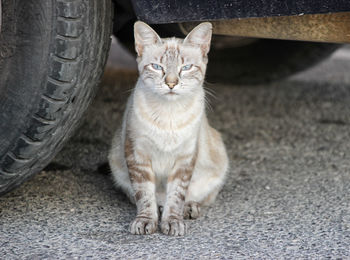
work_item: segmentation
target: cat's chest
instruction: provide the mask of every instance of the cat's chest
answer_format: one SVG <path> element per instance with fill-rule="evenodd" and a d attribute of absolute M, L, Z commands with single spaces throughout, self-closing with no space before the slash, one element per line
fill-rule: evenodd
<path fill-rule="evenodd" d="M 145 137 L 139 140 L 138 145 L 143 152 L 145 154 L 149 157 L 152 163 L 152 168 L 155 174 L 161 179 L 167 175 L 172 169 L 176 163 L 178 159 L 185 155 L 192 154 L 195 152 L 197 142 L 197 138 L 194 136 L 188 139 L 182 138 L 173 138 L 169 136 L 168 140 L 160 138 L 154 138 L 154 136 L 148 136 L 150 137 Z"/>
<path fill-rule="evenodd" d="M 146 140 L 144 146 L 150 145 L 159 151 L 170 152 L 177 150 L 187 143 L 197 139 L 202 113 L 200 109 L 193 108 L 185 113 L 178 113 L 174 111 L 171 113 L 159 113 L 147 110 L 140 105 L 136 105 L 131 116 L 131 124 L 136 137 L 144 137 L 141 139 Z"/>
<path fill-rule="evenodd" d="M 184 149 L 187 145 L 185 144 L 191 143 L 198 138 L 196 138 L 197 134 L 198 136 L 199 122 L 189 124 L 181 128 L 171 126 L 175 123 L 169 122 L 169 128 L 160 128 L 151 124 L 148 122 L 140 120 L 137 124 L 133 125 L 135 126 L 134 132 L 135 131 L 137 136 L 142 137 L 139 140 L 143 148 L 154 153 L 166 153 L 173 152 Z"/>

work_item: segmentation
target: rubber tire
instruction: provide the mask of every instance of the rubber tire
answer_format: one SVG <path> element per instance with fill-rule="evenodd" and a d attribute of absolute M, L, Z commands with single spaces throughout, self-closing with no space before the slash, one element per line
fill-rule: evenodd
<path fill-rule="evenodd" d="M 45 167 L 72 134 L 87 107 L 94 95 L 105 65 L 110 45 L 113 20 L 113 10 L 111 0 L 2 0 L 3 8 L 3 27 L 0 36 L 0 195 L 8 192 Z"/>
<path fill-rule="evenodd" d="M 341 46 L 340 44 L 322 43 L 274 40 L 260 39 L 252 43 L 241 47 L 217 49 L 212 48 L 209 53 L 209 60 L 207 72 L 207 81 L 212 83 L 217 82 L 246 85 L 264 83 L 284 78 L 310 67 L 327 58 L 337 49 Z"/>

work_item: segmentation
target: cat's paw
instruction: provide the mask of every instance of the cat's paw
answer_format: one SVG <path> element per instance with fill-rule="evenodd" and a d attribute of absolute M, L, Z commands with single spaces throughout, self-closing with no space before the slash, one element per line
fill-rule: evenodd
<path fill-rule="evenodd" d="M 200 207 L 199 203 L 193 201 L 189 201 L 188 203 L 187 201 L 184 207 L 184 218 L 187 219 L 195 219 L 199 217 L 200 213 Z"/>
<path fill-rule="evenodd" d="M 169 219 L 167 220 L 162 220 L 161 225 L 161 230 L 163 234 L 174 236 L 181 236 L 185 235 L 186 231 L 186 225 L 182 219 Z"/>
<path fill-rule="evenodd" d="M 150 218 L 140 217 L 136 217 L 134 221 L 131 223 L 130 227 L 130 231 L 132 234 L 143 235 L 153 234 L 157 229 L 157 223 L 159 221 Z"/>

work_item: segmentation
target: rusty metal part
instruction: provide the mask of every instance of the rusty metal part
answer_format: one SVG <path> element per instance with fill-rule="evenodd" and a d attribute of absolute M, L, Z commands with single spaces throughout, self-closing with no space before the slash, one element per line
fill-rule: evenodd
<path fill-rule="evenodd" d="M 306 15 L 273 17 L 259 18 L 234 19 L 230 20 L 212 21 L 214 34 L 246 37 L 294 40 L 322 42 L 350 43 L 350 12 L 341 12 L 341 13 Z M 182 26 L 185 31 L 189 32 L 197 23 L 183 23 Z"/>
<path fill-rule="evenodd" d="M 248 45 L 258 40 L 255 38 L 251 38 L 235 36 L 220 35 L 216 35 L 216 36 L 212 38 L 211 45 L 215 47 L 215 49 L 218 49 L 233 48 Z M 179 23 L 181 24 L 178 24 L 180 31 L 184 34 L 182 35 L 186 35 L 188 34 L 190 30 L 186 30 L 190 27 L 184 27 L 184 23 Z"/>

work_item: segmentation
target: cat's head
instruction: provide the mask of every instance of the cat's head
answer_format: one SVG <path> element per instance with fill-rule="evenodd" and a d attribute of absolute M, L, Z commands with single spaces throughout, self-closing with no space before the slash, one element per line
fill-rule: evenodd
<path fill-rule="evenodd" d="M 190 32 L 185 39 L 171 38 L 160 38 L 158 34 L 149 26 L 142 22 L 136 22 L 134 26 L 135 48 L 138 55 L 137 60 L 140 77 L 143 82 L 143 86 L 152 93 L 160 97 L 170 100 L 176 100 L 180 98 L 190 97 L 202 91 L 202 85 L 205 75 L 206 67 L 208 59 L 207 55 L 209 51 L 212 32 L 212 25 L 208 22 L 201 23 Z"/>

